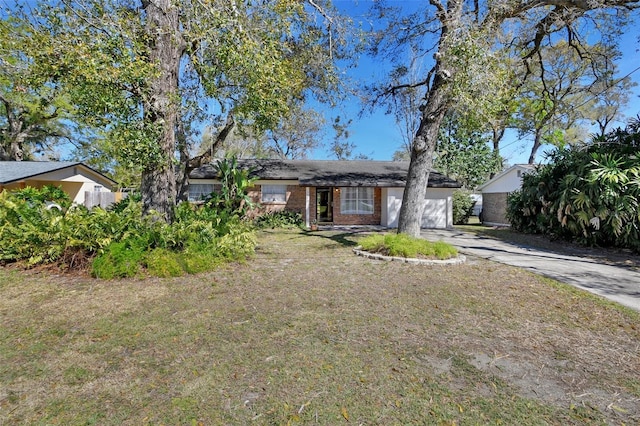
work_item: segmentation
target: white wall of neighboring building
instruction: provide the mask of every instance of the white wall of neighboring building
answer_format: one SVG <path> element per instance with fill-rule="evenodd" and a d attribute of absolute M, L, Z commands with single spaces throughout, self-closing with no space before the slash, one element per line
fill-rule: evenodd
<path fill-rule="evenodd" d="M 509 193 L 520 189 L 522 185 L 522 176 L 527 173 L 533 171 L 533 166 L 527 165 L 514 165 L 484 184 L 479 187 L 482 193 Z"/>
<path fill-rule="evenodd" d="M 46 185 L 59 185 L 69 196 L 74 203 L 80 204 L 84 204 L 85 200 L 85 192 L 111 192 L 109 187 L 104 186 L 110 184 L 98 175 L 95 175 L 85 168 L 81 167 L 69 168 L 46 173 L 39 175 L 33 179 L 29 179 L 25 180 L 24 185 L 39 188 Z"/>

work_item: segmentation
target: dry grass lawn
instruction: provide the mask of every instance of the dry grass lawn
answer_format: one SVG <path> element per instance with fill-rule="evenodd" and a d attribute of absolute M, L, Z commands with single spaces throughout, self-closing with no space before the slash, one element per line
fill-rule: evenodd
<path fill-rule="evenodd" d="M 367 260 L 352 253 L 358 234 L 331 232 L 274 231 L 261 233 L 256 257 L 246 264 L 229 265 L 213 273 L 174 279 L 103 281 L 68 275 L 0 270 L 0 424 L 122 425 L 167 424 L 239 425 L 300 424 L 344 425 L 472 424 L 640 424 L 640 315 L 591 295 L 511 267 L 478 260 L 455 266 L 425 266 Z"/>

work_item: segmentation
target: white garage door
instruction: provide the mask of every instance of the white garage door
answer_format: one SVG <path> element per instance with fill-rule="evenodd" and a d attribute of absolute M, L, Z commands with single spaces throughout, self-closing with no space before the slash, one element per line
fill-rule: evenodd
<path fill-rule="evenodd" d="M 426 199 L 422 219 L 422 228 L 447 228 L 447 199 Z"/>
<path fill-rule="evenodd" d="M 451 202 L 452 190 L 448 189 L 430 189 L 431 193 L 424 201 L 425 204 L 423 212 L 421 228 L 447 228 L 451 223 Z M 381 224 L 390 228 L 396 228 L 398 225 L 398 221 L 402 200 L 403 188 L 383 188 L 382 194 L 383 206 Z"/>

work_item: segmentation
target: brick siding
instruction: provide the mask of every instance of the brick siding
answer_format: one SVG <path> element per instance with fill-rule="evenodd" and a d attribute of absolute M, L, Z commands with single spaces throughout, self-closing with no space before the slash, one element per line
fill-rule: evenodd
<path fill-rule="evenodd" d="M 506 217 L 507 199 L 508 193 L 504 192 L 502 193 L 483 193 L 482 216 L 482 221 L 487 223 L 506 224 L 510 224 Z"/>
<path fill-rule="evenodd" d="M 306 197 L 306 189 L 296 185 L 287 185 L 286 196 L 286 202 L 261 202 L 261 185 L 257 185 L 248 189 L 248 195 L 252 201 L 257 207 L 247 214 L 251 217 L 256 217 L 267 212 L 290 211 L 301 213 L 304 221 Z M 313 195 L 315 196 L 315 191 Z M 315 205 L 314 208 L 315 213 Z"/>
<path fill-rule="evenodd" d="M 381 188 L 376 187 L 374 190 L 374 205 L 373 214 L 364 214 L 360 215 L 348 214 L 340 214 L 340 197 L 341 191 L 334 191 L 333 200 L 333 223 L 339 225 L 380 225 L 381 221 Z"/>
<path fill-rule="evenodd" d="M 287 185 L 287 191 L 286 202 L 273 202 L 261 203 L 261 189 L 258 184 L 248 190 L 248 195 L 254 203 L 258 206 L 248 214 L 252 217 L 256 217 L 267 212 L 281 211 L 285 210 L 299 212 L 305 221 L 306 199 L 306 187 L 302 187 L 294 185 Z M 340 191 L 334 188 L 332 193 L 333 199 L 333 224 L 342 225 L 379 225 L 381 222 L 381 205 L 382 201 L 381 192 L 381 188 L 374 188 L 374 213 L 360 215 L 340 213 Z M 311 223 L 316 217 L 316 187 L 309 187 L 309 222 Z"/>

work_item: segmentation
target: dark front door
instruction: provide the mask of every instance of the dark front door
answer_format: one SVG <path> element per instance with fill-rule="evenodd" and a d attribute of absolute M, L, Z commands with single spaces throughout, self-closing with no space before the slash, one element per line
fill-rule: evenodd
<path fill-rule="evenodd" d="M 316 205 L 316 212 L 317 222 L 330 222 L 333 220 L 332 213 L 332 205 L 333 201 L 332 196 L 332 188 L 316 188 L 316 196 L 317 200 Z"/>

